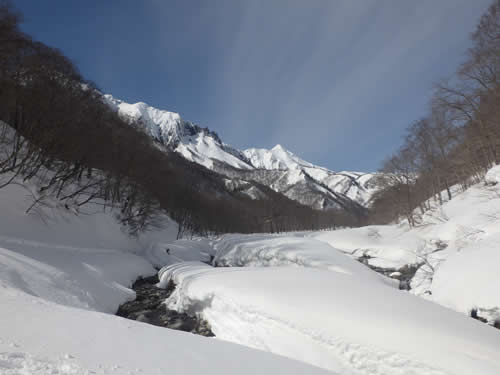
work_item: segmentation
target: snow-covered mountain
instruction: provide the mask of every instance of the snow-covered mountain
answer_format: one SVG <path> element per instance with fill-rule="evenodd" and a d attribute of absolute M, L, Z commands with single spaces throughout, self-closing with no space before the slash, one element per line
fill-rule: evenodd
<path fill-rule="evenodd" d="M 292 169 L 298 169 L 302 167 L 307 168 L 314 168 L 316 167 L 312 164 L 303 160 L 284 148 L 284 147 L 278 144 L 270 150 L 264 149 L 251 148 L 244 151 L 244 154 L 250 161 L 255 168 L 264 169 L 279 169 L 283 170 Z"/>
<path fill-rule="evenodd" d="M 299 179 L 303 179 L 306 175 L 319 183 L 333 192 L 342 194 L 360 204 L 364 206 L 369 205 L 370 200 L 376 190 L 375 177 L 378 175 L 373 173 L 349 172 L 345 171 L 339 172 L 334 172 L 325 168 L 314 165 L 298 157 L 279 144 L 269 150 L 250 148 L 243 152 L 255 168 L 270 170 L 278 170 L 295 171 L 295 175 Z M 302 175 L 296 171 L 303 171 Z"/>
<path fill-rule="evenodd" d="M 354 172 L 335 172 L 305 161 L 278 144 L 270 150 L 253 148 L 241 151 L 223 142 L 215 132 L 182 119 L 179 114 L 155 108 L 141 102 L 133 104 L 126 103 L 109 95 L 103 96 L 108 104 L 124 118 L 139 124 L 144 131 L 166 148 L 180 154 L 187 159 L 228 177 L 234 183 L 225 183 L 229 187 L 234 186 L 238 191 L 255 198 L 265 194 L 253 182 L 257 182 L 285 195 L 289 198 L 310 206 L 321 209 L 338 208 L 360 211 L 369 206 L 373 193 L 377 191 L 376 181 L 378 174 Z"/>
<path fill-rule="evenodd" d="M 195 162 L 212 170 L 214 161 L 223 162 L 234 168 L 251 169 L 252 167 L 241 152 L 222 142 L 216 133 L 211 131 L 207 128 L 202 128 L 188 121 L 183 120 L 178 113 L 171 112 L 157 109 L 142 102 L 130 104 L 114 98 L 110 95 L 105 95 L 104 97 L 109 105 L 119 113 L 122 118 L 133 120 L 141 125 L 146 133 L 166 147 L 180 154 L 189 160 Z"/>

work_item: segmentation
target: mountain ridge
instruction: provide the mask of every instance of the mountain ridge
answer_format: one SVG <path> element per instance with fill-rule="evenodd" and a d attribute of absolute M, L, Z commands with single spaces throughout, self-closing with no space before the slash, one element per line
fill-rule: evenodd
<path fill-rule="evenodd" d="M 260 148 L 251 148 L 240 150 L 223 142 L 217 133 L 207 128 L 203 128 L 189 121 L 185 120 L 177 113 L 155 108 L 143 102 L 131 104 L 115 98 L 109 94 L 103 96 L 105 102 L 123 118 L 138 124 L 147 134 L 157 141 L 159 146 L 175 152 L 190 160 L 231 179 L 240 179 L 243 183 L 234 184 L 240 191 L 245 182 L 255 181 L 300 203 L 319 209 L 340 208 L 360 213 L 370 205 L 370 200 L 377 190 L 376 177 L 380 174 L 345 171 L 337 172 L 313 164 L 302 159 L 279 144 L 270 149 Z M 260 195 L 254 191 L 260 189 L 250 183 L 253 193 L 246 193 L 253 197 Z"/>

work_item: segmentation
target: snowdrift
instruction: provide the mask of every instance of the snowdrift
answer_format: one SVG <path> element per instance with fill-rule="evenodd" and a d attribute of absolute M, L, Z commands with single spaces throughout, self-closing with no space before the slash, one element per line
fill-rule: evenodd
<path fill-rule="evenodd" d="M 177 227 L 172 223 L 163 231 L 148 233 L 134 240 L 124 234 L 110 212 L 76 215 L 65 208 L 55 205 L 44 206 L 42 211 L 35 211 L 29 215 L 25 213 L 31 193 L 19 185 L 11 185 L 0 192 L 0 375 L 28 375 L 149 374 L 265 374 L 283 373 L 292 374 L 326 374 L 327 372 L 302 363 L 232 344 L 119 318 L 113 315 L 120 304 L 135 297 L 135 292 L 128 288 L 138 276 L 155 274 L 154 264 L 165 264 L 192 257 L 202 260 L 209 255 L 182 246 L 182 240 L 167 255 L 165 246 L 175 238 Z"/>
<path fill-rule="evenodd" d="M 230 235 L 211 244 L 218 250 L 216 259 L 226 261 L 225 265 L 248 266 L 213 268 L 200 262 L 189 262 L 168 266 L 160 271 L 160 286 L 165 286 L 171 280 L 178 286 L 166 303 L 168 307 L 179 311 L 199 314 L 210 323 L 214 333 L 219 338 L 293 358 L 342 374 L 500 374 L 500 335 L 492 328 L 445 308 L 389 286 L 369 269 L 341 254 L 335 248 L 318 246 L 318 240 L 281 236 L 256 236 Z M 312 252 L 309 260 L 307 253 L 308 244 Z M 303 259 L 298 263 L 295 255 L 300 255 Z"/>
<path fill-rule="evenodd" d="M 208 374 L 240 374 L 244 375 L 265 374 L 328 374 L 328 372 L 294 361 L 229 343 L 153 326 L 105 314 L 58 305 L 11 288 L 7 289 L 0 288 L 1 307 L 0 312 L 0 374 L 5 375 L 17 375 L 21 374 L 38 375 L 56 374 L 61 375 L 144 375 L 167 374 L 191 375 Z"/>
<path fill-rule="evenodd" d="M 411 292 L 468 315 L 474 309 L 478 309 L 481 315 L 491 323 L 500 319 L 500 302 L 499 295 L 500 275 L 497 271 L 500 251 L 500 184 L 494 183 L 499 175 L 500 166 L 496 166 L 487 173 L 485 182 L 479 183 L 462 192 L 455 186 L 453 199 L 440 206 L 432 201 L 433 208 L 422 216 L 421 224 L 411 230 L 404 222 L 398 225 L 378 226 L 305 234 L 341 250 L 345 253 L 357 258 L 364 255 L 371 266 L 398 269 L 408 264 L 420 267 L 411 283 Z"/>

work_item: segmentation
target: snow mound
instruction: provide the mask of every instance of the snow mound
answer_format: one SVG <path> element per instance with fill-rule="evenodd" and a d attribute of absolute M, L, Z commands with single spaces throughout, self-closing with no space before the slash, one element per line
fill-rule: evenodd
<path fill-rule="evenodd" d="M 332 231 L 314 232 L 308 235 L 320 241 L 324 241 L 331 246 L 337 248 L 346 253 L 356 258 L 364 256 L 369 264 L 376 267 L 399 269 L 408 264 L 413 264 L 418 262 L 418 252 L 425 242 L 419 235 L 408 228 L 404 228 L 397 226 L 368 226 L 365 227 Z"/>
<path fill-rule="evenodd" d="M 419 267 L 411 283 L 411 292 L 468 315 L 474 309 L 491 323 L 500 318 L 500 302 L 498 290 L 500 290 L 500 274 L 494 270 L 499 261 L 498 255 L 500 246 L 500 184 L 492 184 L 500 174 L 499 165 L 488 171 L 486 180 L 489 184 L 479 183 L 463 191 L 457 186 L 452 187 L 453 198 L 442 205 L 437 201 L 429 200 L 431 208 L 421 216 L 420 224 L 414 228 L 410 228 L 404 222 L 397 225 L 376 226 L 312 233 L 307 235 L 327 243 L 356 258 L 364 257 L 365 261 L 371 266 L 389 269 L 399 269 L 406 265 L 415 265 Z"/>
<path fill-rule="evenodd" d="M 147 259 L 152 262 L 155 267 L 162 268 L 163 266 L 177 263 L 185 261 L 192 261 L 209 262 L 215 254 L 215 251 L 206 239 L 200 238 L 196 240 L 188 240 L 182 239 L 171 242 L 155 242 L 148 247 L 144 252 Z M 164 238 L 166 241 L 168 238 Z"/>
<path fill-rule="evenodd" d="M 26 209 L 32 202 L 28 199 L 30 186 L 24 187 L 16 184 L 0 189 L 0 285 L 9 289 L 21 290 L 30 295 L 64 305 L 111 313 L 115 313 L 120 304 L 135 297 L 135 293 L 128 288 L 139 275 L 152 275 L 155 271 L 150 262 L 145 259 L 146 253 L 142 250 L 159 237 L 166 239 L 172 238 L 174 226 L 156 233 L 152 232 L 138 239 L 132 239 L 123 231 L 113 216 L 113 211 L 99 212 L 92 215 L 81 213 L 77 215 L 62 207 L 52 204 L 30 214 L 26 214 Z"/>
<path fill-rule="evenodd" d="M 217 265 L 226 267 L 231 266 L 243 267 L 252 266 L 297 266 L 324 269 L 358 277 L 362 276 L 371 279 L 375 282 L 383 281 L 391 285 L 396 286 L 393 280 L 388 279 L 346 256 L 340 251 L 323 242 L 309 238 L 272 236 L 268 235 L 227 235 L 213 244 L 217 253 L 213 262 Z"/>
<path fill-rule="evenodd" d="M 21 290 L 27 294 L 65 305 L 111 313 L 115 313 L 121 303 L 135 298 L 135 293 L 129 288 L 138 275 L 153 275 L 155 270 L 144 258 L 114 250 L 84 249 L 75 249 L 64 247 L 55 248 L 41 243 L 36 244 L 16 241 L 8 241 L 0 239 L 0 285 L 5 288 L 12 288 Z"/>
<path fill-rule="evenodd" d="M 166 303 L 168 307 L 180 311 L 199 314 L 210 323 L 212 330 L 218 338 L 300 360 L 342 374 L 368 374 L 393 375 L 410 374 L 435 375 L 448 374 L 467 375 L 472 374 L 495 375 L 500 373 L 500 336 L 493 329 L 455 312 L 372 280 L 360 274 L 357 278 L 345 273 L 305 267 L 274 267 L 212 268 L 198 262 L 168 266 L 160 272 L 162 283 L 172 280 L 178 286 Z"/>
<path fill-rule="evenodd" d="M 497 165 L 489 170 L 486 174 L 485 177 L 485 181 L 490 184 L 493 185 L 495 185 L 499 183 L 500 181 L 500 165 Z"/>
<path fill-rule="evenodd" d="M 209 375 L 238 374 L 245 375 L 282 373 L 287 374 L 328 374 L 328 372 L 294 361 L 229 343 L 137 322 L 106 314 L 58 305 L 27 294 L 19 290 L 0 288 L 0 333 L 0 374 L 5 375 L 46 375 L 50 374 L 65 375 L 141 375 L 148 374 Z"/>
<path fill-rule="evenodd" d="M 432 285 L 432 294 L 434 299 L 444 305 L 461 312 L 468 314 L 473 309 L 479 309 L 479 315 L 486 318 L 492 323 L 496 320 L 500 321 L 500 280 L 498 268 L 500 261 L 500 232 L 478 243 L 467 247 L 452 255 L 439 267 L 434 275 Z"/>

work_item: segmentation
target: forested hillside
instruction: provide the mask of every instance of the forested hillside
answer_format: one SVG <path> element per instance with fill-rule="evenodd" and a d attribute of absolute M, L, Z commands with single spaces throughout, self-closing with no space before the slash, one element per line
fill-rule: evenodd
<path fill-rule="evenodd" d="M 87 81 L 79 72 L 76 66 L 58 50 L 33 40 L 19 29 L 20 16 L 4 3 L 0 8 L 0 116 L 2 130 L 0 134 L 0 148 L 2 155 L 0 166 L 1 186 L 31 180 L 39 185 L 33 204 L 42 204 L 46 197 L 55 197 L 68 207 L 76 208 L 89 203 L 120 209 L 119 219 L 133 234 L 161 224 L 161 217 L 165 213 L 179 223 L 180 235 L 186 231 L 201 233 L 276 231 L 323 228 L 360 222 L 336 211 L 322 212 L 306 207 L 268 189 L 264 197 L 253 199 L 236 191 L 229 191 L 221 176 L 160 147 L 141 130 L 141 124 L 132 126 L 111 109 L 94 83 Z"/>

